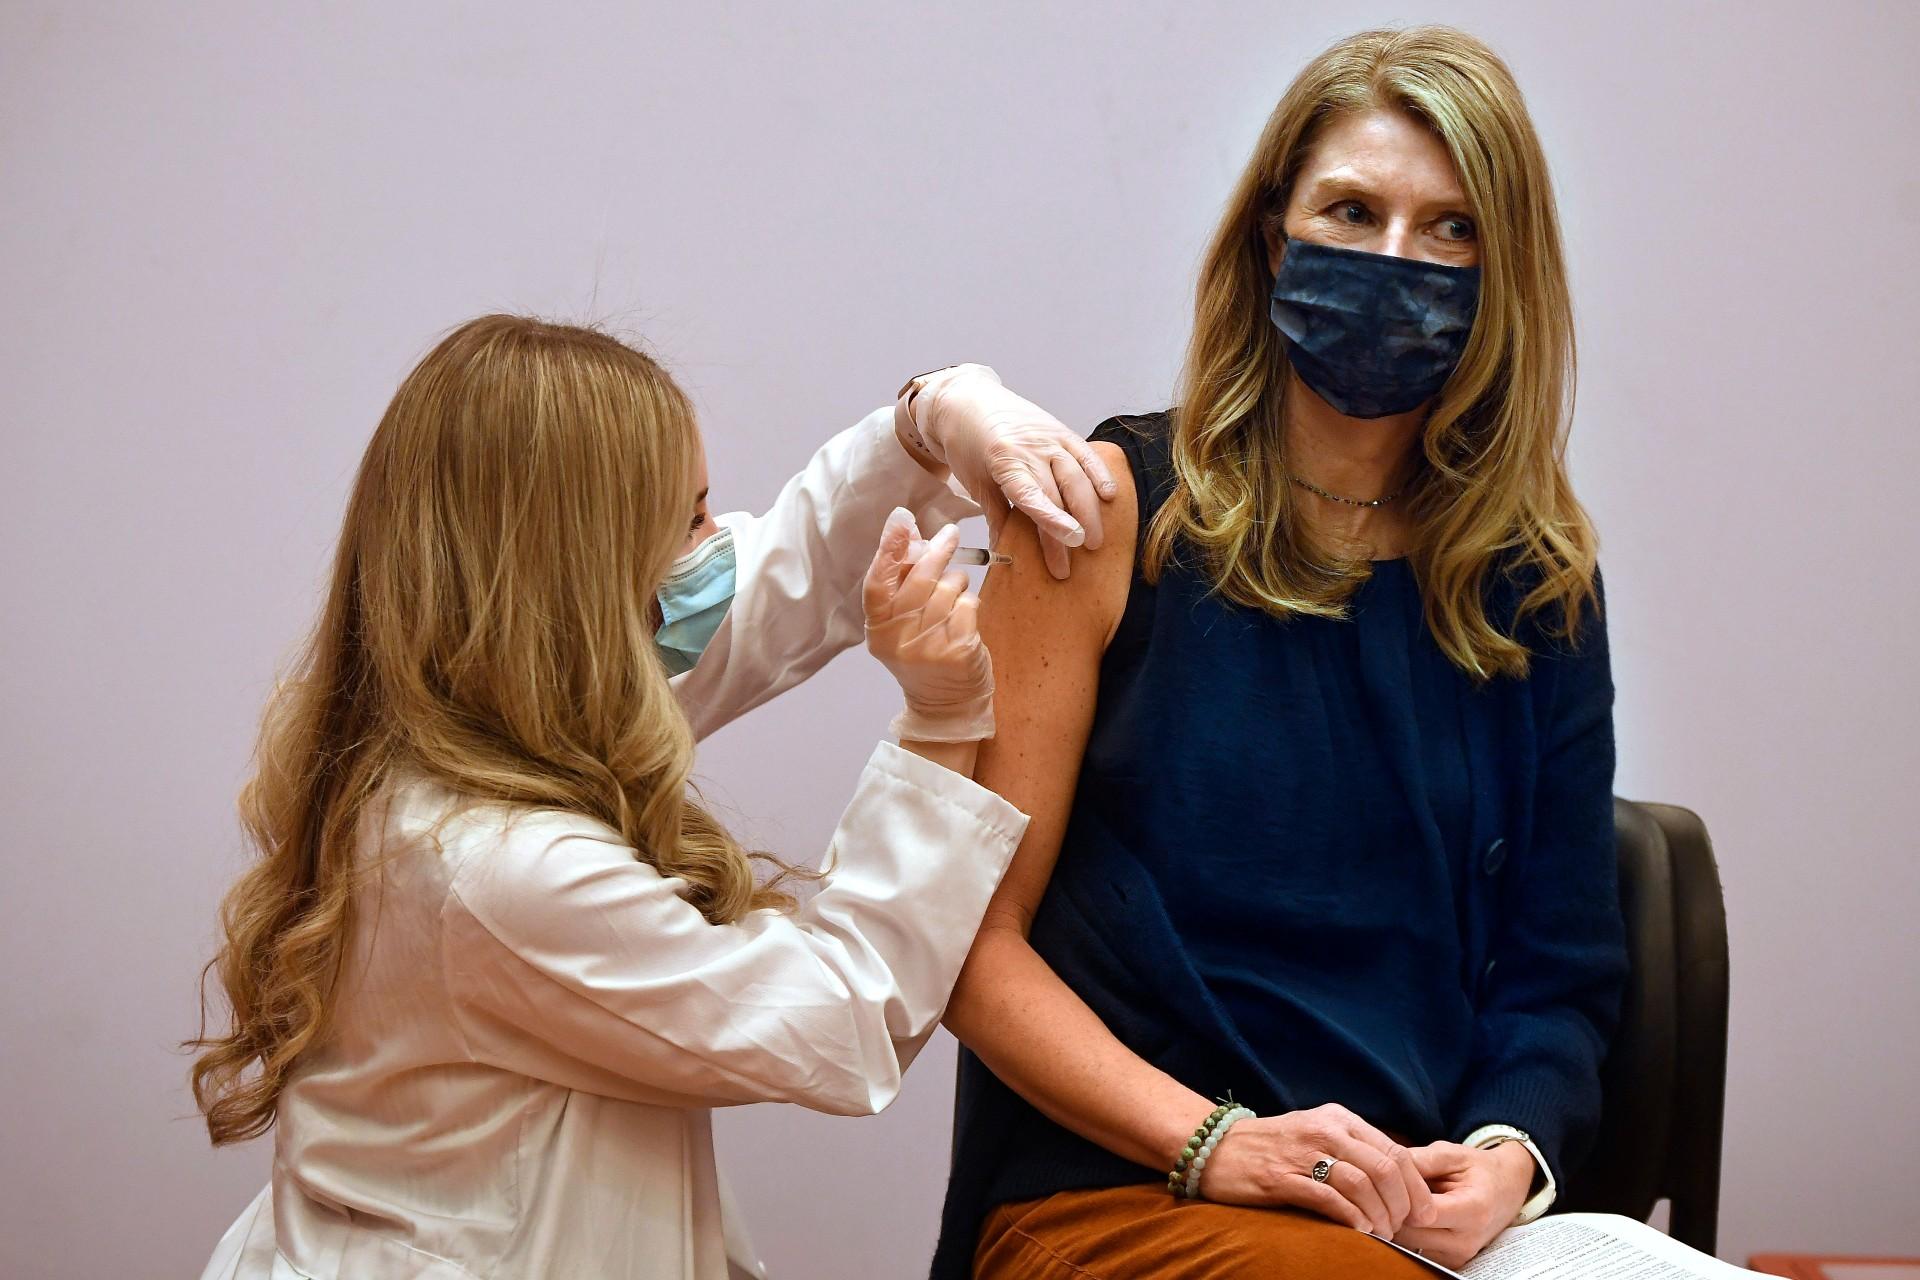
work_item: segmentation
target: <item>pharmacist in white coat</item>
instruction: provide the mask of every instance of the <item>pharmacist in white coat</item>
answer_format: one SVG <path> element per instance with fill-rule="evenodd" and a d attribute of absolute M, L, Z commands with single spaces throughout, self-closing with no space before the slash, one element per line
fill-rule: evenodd
<path fill-rule="evenodd" d="M 356 933 L 329 1039 L 303 1059 L 279 1097 L 273 1179 L 222 1238 L 204 1274 L 209 1279 L 596 1277 L 708 1280 L 765 1276 L 714 1164 L 709 1107 L 781 1100 L 840 1115 L 873 1114 L 896 1097 L 902 1074 L 939 1020 L 988 900 L 1025 830 L 1025 815 L 937 759 L 882 741 L 832 839 L 823 887 L 795 912 L 760 911 L 714 926 L 606 824 L 568 813 L 516 814 L 422 781 L 396 789 L 376 839 L 387 850 L 436 834 L 439 857 L 390 859 L 375 926 Z M 1064 575 L 1067 546 L 1096 541 L 1111 478 L 1079 438 L 974 365 L 912 381 L 898 401 L 829 440 L 763 516 L 727 515 L 698 530 L 660 589 L 659 645 L 685 713 L 701 737 L 809 676 L 874 625 L 876 547 L 896 505 L 911 512 L 942 562 L 958 536 L 942 526 L 980 509 L 948 484 L 950 474 L 1001 512 L 1015 504 L 1051 534 L 1048 564 Z M 991 693 L 944 725 L 917 719 L 911 692 L 897 732 L 957 741 L 991 735 Z"/>

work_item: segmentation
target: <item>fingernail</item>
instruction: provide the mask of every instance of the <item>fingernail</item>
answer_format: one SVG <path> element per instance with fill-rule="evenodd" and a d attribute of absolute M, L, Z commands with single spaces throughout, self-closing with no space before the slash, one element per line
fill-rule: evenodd
<path fill-rule="evenodd" d="M 1069 547 L 1081 547 L 1084 543 L 1086 538 L 1085 529 L 1075 524 L 1062 539 L 1063 544 Z"/>

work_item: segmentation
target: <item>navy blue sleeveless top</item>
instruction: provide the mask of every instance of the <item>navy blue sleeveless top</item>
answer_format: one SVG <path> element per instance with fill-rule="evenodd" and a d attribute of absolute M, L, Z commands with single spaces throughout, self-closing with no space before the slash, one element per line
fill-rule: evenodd
<path fill-rule="evenodd" d="M 1098 704 L 1057 866 L 1029 935 L 1037 951 L 1128 1047 L 1209 1098 L 1232 1094 L 1264 1115 L 1337 1101 L 1382 1128 L 1425 1143 L 1492 1121 L 1526 1126 L 1554 1161 L 1569 1138 L 1583 1143 L 1597 1105 L 1597 1069 L 1625 970 L 1612 854 L 1610 681 L 1601 626 L 1589 625 L 1579 653 L 1547 653 L 1526 679 L 1475 683 L 1444 656 L 1424 623 L 1420 588 L 1408 561 L 1376 561 L 1342 619 L 1276 617 L 1227 602 L 1177 556 L 1153 584 L 1136 570 L 1122 618 L 1101 662 Z M 1068 1189 L 1158 1180 L 1165 1172 L 1137 1167 L 1049 1122 L 962 1051 L 953 1170 L 934 1276 L 966 1276 L 982 1216 L 992 1205 Z M 1142 532 L 1171 487 L 1168 414 L 1109 421 L 1092 435 L 1124 449 L 1136 483 Z M 1541 729 L 1549 717 L 1573 735 L 1543 779 Z M 1551 832 L 1534 830 L 1543 787 L 1553 790 Z M 1495 979 L 1510 956 L 1524 978 L 1516 985 Z M 1541 872 L 1517 876 L 1510 859 Z"/>

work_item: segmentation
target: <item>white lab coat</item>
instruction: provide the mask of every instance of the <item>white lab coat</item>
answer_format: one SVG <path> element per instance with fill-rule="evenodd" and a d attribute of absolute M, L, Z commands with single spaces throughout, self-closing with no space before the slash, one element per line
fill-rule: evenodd
<path fill-rule="evenodd" d="M 1021 812 L 971 781 L 882 741 L 869 761 L 831 843 L 836 870 L 796 915 L 757 912 L 736 925 L 712 927 L 611 829 L 578 814 L 510 812 L 416 779 L 400 782 L 364 837 L 388 853 L 379 895 L 364 903 L 327 1045 L 304 1061 L 280 1099 L 272 1180 L 218 1244 L 205 1280 L 612 1277 L 709 1280 L 763 1275 L 715 1168 L 709 1107 L 771 1099 L 854 1116 L 885 1108 L 943 1010 L 987 903 L 1027 825 Z M 701 735 L 807 677 L 863 633 L 859 584 L 889 509 L 904 504 L 930 529 L 974 508 L 907 458 L 882 410 L 826 444 L 762 518 L 728 517 L 738 548 L 738 591 L 726 622 L 699 664 L 674 683 Z"/>

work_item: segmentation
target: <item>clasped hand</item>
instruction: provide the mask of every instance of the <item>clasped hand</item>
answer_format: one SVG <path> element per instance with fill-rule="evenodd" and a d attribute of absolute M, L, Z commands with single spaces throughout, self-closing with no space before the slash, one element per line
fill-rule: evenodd
<path fill-rule="evenodd" d="M 1472 1258 L 1513 1219 L 1524 1202 L 1533 1177 L 1533 1157 L 1518 1143 L 1483 1150 L 1446 1142 L 1408 1149 L 1341 1105 L 1329 1104 L 1278 1116 L 1241 1120 L 1221 1141 L 1206 1168 L 1202 1191 L 1208 1200 L 1250 1206 L 1293 1206 L 1416 1249 L 1443 1265 L 1456 1268 Z M 1321 1160 L 1336 1161 L 1324 1181 L 1314 1181 L 1312 1171 Z"/>
<path fill-rule="evenodd" d="M 1442 1142 L 1413 1150 L 1414 1162 L 1432 1190 L 1437 1217 L 1430 1224 L 1410 1225 L 1392 1238 L 1398 1243 L 1450 1268 L 1463 1267 L 1512 1222 L 1529 1196 L 1538 1167 L 1532 1155 L 1520 1143 L 1506 1143 L 1487 1150 Z"/>

